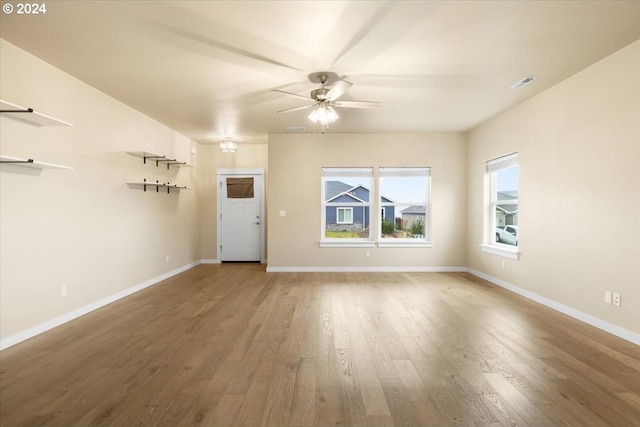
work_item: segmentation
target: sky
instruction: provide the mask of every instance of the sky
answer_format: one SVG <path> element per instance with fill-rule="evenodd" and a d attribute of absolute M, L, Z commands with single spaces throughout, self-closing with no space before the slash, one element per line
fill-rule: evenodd
<path fill-rule="evenodd" d="M 420 204 L 424 203 L 424 178 L 410 178 L 384 177 L 380 189 L 381 196 L 388 197 L 394 201 L 410 204 Z M 516 165 L 508 168 L 502 169 L 497 172 L 498 178 L 498 191 L 517 191 L 518 187 L 519 173 L 519 166 Z M 337 177 L 331 179 L 341 181 L 354 186 L 361 184 L 370 189 L 373 181 L 373 177 L 369 183 L 366 178 L 350 177 Z"/>
<path fill-rule="evenodd" d="M 508 168 L 497 171 L 498 180 L 498 184 L 497 191 L 518 191 L 519 168 L 517 165 Z"/>

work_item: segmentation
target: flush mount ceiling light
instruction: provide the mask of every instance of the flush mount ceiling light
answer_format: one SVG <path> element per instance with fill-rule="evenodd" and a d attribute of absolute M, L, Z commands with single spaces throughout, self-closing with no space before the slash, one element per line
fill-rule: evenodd
<path fill-rule="evenodd" d="M 237 143 L 234 141 L 227 139 L 226 139 L 220 142 L 220 151 L 227 153 L 232 153 L 237 151 Z"/>

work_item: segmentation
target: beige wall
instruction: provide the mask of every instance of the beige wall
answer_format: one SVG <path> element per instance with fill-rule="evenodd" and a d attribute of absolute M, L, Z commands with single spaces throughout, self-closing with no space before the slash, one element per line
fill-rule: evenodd
<path fill-rule="evenodd" d="M 154 278 L 196 262 L 200 259 L 200 236 L 196 190 L 169 194 L 129 187 L 126 183 L 130 178 L 160 179 L 187 185 L 195 185 L 195 168 L 158 168 L 126 153 L 130 150 L 150 150 L 192 162 L 190 140 L 27 53 L 4 41 L 0 41 L 2 58 L 0 71 L 2 99 L 38 110 L 72 123 L 73 127 L 33 127 L 5 118 L 0 118 L 1 138 L 0 150 L 3 155 L 28 158 L 71 166 L 74 170 L 46 170 L 38 175 L 29 175 L 27 169 L 3 165 L 0 174 L 0 232 L 1 238 L 0 337 L 5 339 L 129 289 Z M 61 286 L 67 286 L 67 296 L 61 297 Z"/>
<path fill-rule="evenodd" d="M 468 173 L 468 236 L 467 255 L 469 267 L 538 295 L 634 332 L 640 333 L 640 142 L 640 40 L 532 99 L 479 126 L 469 134 Z M 480 252 L 478 245 L 483 242 L 483 181 L 485 160 L 515 151 L 519 151 L 520 177 L 519 243 L 522 254 L 520 260 L 515 261 Z M 605 289 L 622 294 L 622 308 L 603 303 Z"/>
<path fill-rule="evenodd" d="M 635 43 L 542 94 L 465 134 L 271 135 L 268 143 L 242 144 L 237 154 L 221 154 L 215 145 L 199 145 L 6 42 L 0 40 L 0 90 L 4 100 L 35 108 L 75 124 L 69 128 L 36 128 L 1 118 L 1 154 L 73 166 L 73 171 L 45 171 L 35 176 L 15 167 L 2 166 L 0 216 L 0 339 L 9 337 L 204 259 L 216 260 L 216 173 L 219 168 L 267 168 L 268 264 L 274 268 L 469 268 L 631 331 L 640 332 L 640 221 L 640 193 L 635 188 L 640 182 L 640 96 L 640 42 Z M 324 166 L 424 166 L 432 167 L 433 248 L 368 248 L 372 257 L 365 258 L 365 248 L 320 248 L 320 168 Z M 485 160 L 514 151 L 520 151 L 521 179 L 521 260 L 513 261 L 478 251 L 483 238 L 483 185 Z M 126 180 L 144 177 L 196 186 L 197 190 L 168 195 L 126 186 Z M 132 150 L 155 151 L 189 161 L 196 168 L 157 168 L 125 153 Z M 623 294 L 621 309 L 602 303 L 605 289 Z M 61 297 L 61 286 L 67 287 L 67 296 Z M 279 210 L 287 210 L 287 217 L 279 217 Z"/>
<path fill-rule="evenodd" d="M 218 261 L 217 240 L 217 189 L 216 185 L 218 169 L 262 169 L 267 170 L 267 140 L 244 144 L 240 144 L 236 153 L 221 153 L 217 144 L 211 145 L 201 145 L 198 149 L 198 185 L 200 201 L 201 235 L 201 257 L 205 262 Z M 264 194 L 268 194 L 267 188 Z"/>
<path fill-rule="evenodd" d="M 329 134 L 321 135 L 278 134 L 269 136 L 269 162 L 268 185 L 269 190 L 268 265 L 270 269 L 327 267 L 336 268 L 352 267 L 361 269 L 386 267 L 397 268 L 426 268 L 461 267 L 466 266 L 465 251 L 466 221 L 466 157 L 465 136 L 461 134 Z M 433 248 L 368 248 L 371 258 L 365 258 L 365 248 L 320 248 L 318 243 L 321 235 L 320 179 L 321 167 L 342 167 L 419 166 L 431 166 L 432 186 L 432 230 Z M 286 217 L 279 217 L 279 210 L 286 210 Z"/>

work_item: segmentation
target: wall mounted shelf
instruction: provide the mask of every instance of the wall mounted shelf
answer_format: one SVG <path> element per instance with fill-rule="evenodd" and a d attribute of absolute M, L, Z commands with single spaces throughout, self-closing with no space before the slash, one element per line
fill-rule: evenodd
<path fill-rule="evenodd" d="M 147 191 L 147 187 L 155 187 L 157 193 L 162 188 L 166 188 L 169 194 L 171 189 L 180 190 L 193 190 L 194 188 L 186 186 L 180 186 L 175 184 L 165 183 L 160 182 L 157 180 L 154 182 L 147 181 L 145 178 L 141 181 L 130 181 L 126 183 L 129 185 L 138 186 L 142 186 L 145 192 Z"/>
<path fill-rule="evenodd" d="M 8 118 L 27 124 L 38 127 L 45 126 L 73 126 L 72 124 L 35 111 L 31 108 L 27 108 L 1 100 L 0 101 L 0 116 Z"/>
<path fill-rule="evenodd" d="M 128 154 L 138 157 L 143 158 L 143 163 L 147 164 L 147 160 L 154 161 L 156 164 L 156 168 L 161 163 L 166 164 L 168 170 L 170 166 L 183 167 L 192 167 L 185 162 L 178 161 L 177 159 L 170 158 L 166 156 L 150 152 L 145 151 L 135 152 L 127 151 Z"/>
<path fill-rule="evenodd" d="M 42 162 L 31 159 L 27 159 L 5 156 L 0 156 L 0 164 L 7 164 L 15 166 L 30 168 L 35 169 L 56 169 L 73 170 L 73 168 L 71 167 L 49 163 Z"/>

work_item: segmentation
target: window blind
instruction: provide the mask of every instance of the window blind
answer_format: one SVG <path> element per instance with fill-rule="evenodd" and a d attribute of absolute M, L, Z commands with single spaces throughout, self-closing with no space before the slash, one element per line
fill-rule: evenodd
<path fill-rule="evenodd" d="M 393 177 L 414 176 L 421 176 L 426 177 L 430 176 L 430 167 L 382 167 L 379 170 L 379 176 L 382 177 L 395 176 Z"/>
<path fill-rule="evenodd" d="M 518 153 L 513 153 L 508 155 L 503 156 L 490 160 L 486 162 L 487 166 L 487 172 L 491 173 L 499 170 L 514 166 L 518 164 Z"/>
<path fill-rule="evenodd" d="M 363 167 L 365 168 L 351 168 L 347 167 L 333 168 L 328 168 L 322 167 L 322 176 L 325 177 L 373 177 L 373 168 Z"/>

